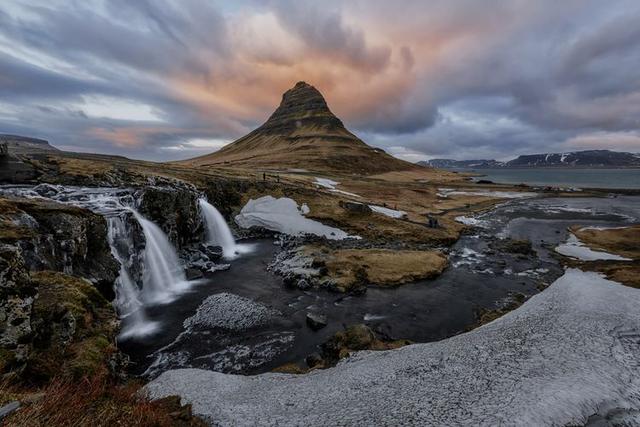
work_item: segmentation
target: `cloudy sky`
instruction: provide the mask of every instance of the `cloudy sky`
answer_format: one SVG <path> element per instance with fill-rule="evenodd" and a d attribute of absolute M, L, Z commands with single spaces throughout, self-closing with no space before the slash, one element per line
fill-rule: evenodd
<path fill-rule="evenodd" d="M 385 0 L 323 1 L 103 0 L 3 0 L 0 6 L 0 132 L 43 137 L 62 149 L 116 154 L 155 160 L 186 158 L 213 151 L 263 123 L 279 102 L 283 92 L 301 79 L 321 89 L 333 111 L 363 140 L 410 161 L 437 157 L 506 159 L 524 153 L 603 148 L 640 152 L 640 1 L 594 0 L 473 0 L 389 1 Z"/>

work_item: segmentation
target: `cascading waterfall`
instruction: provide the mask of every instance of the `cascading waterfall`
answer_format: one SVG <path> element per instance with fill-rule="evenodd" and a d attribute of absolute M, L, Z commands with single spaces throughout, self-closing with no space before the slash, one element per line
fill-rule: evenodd
<path fill-rule="evenodd" d="M 125 220 L 121 215 L 107 218 L 108 230 L 108 238 L 112 253 L 120 265 L 119 276 L 115 284 L 115 288 L 116 298 L 114 303 L 120 318 L 123 319 L 123 326 L 120 334 L 120 338 L 126 338 L 134 336 L 142 336 L 150 334 L 156 330 L 158 326 L 157 322 L 153 322 L 149 321 L 146 315 L 144 307 L 140 299 L 140 290 L 131 276 L 128 270 L 130 263 L 129 249 L 132 245 L 130 234 L 126 227 Z"/>
<path fill-rule="evenodd" d="M 203 198 L 200 198 L 198 201 L 200 208 L 207 230 L 207 242 L 222 247 L 224 258 L 232 258 L 242 252 L 242 245 L 237 245 L 230 229 L 221 213 L 212 205 Z"/>
<path fill-rule="evenodd" d="M 141 294 L 141 298 L 144 304 L 156 304 L 169 302 L 178 294 L 187 289 L 187 282 L 184 271 L 176 252 L 163 231 L 155 224 L 145 218 L 134 209 L 130 209 L 137 221 L 142 227 L 146 242 L 144 254 L 144 263 L 143 288 Z"/>
<path fill-rule="evenodd" d="M 53 186 L 46 184 L 38 186 L 15 186 L 2 189 L 2 193 L 25 197 L 42 197 L 64 203 L 86 208 L 105 217 L 108 225 L 108 241 L 113 255 L 120 265 L 120 273 L 115 285 L 116 298 L 114 304 L 119 316 L 123 321 L 123 329 L 119 338 L 149 335 L 159 327 L 159 323 L 150 321 L 146 315 L 145 308 L 150 305 L 169 302 L 189 287 L 184 270 L 174 248 L 165 234 L 159 227 L 132 208 L 134 201 L 131 191 L 126 189 Z M 131 214 L 142 228 L 146 242 L 145 250 L 143 254 L 142 287 L 139 286 L 140 259 L 134 249 L 133 232 L 131 228 Z M 236 245 L 227 227 L 231 243 Z"/>

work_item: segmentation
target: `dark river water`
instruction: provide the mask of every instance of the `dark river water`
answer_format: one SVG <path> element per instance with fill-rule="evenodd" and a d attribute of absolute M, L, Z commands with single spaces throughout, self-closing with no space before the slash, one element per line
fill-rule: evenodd
<path fill-rule="evenodd" d="M 160 333 L 146 338 L 121 342 L 120 347 L 132 357 L 134 373 L 154 376 L 169 368 L 196 367 L 232 373 L 252 374 L 269 371 L 287 362 L 302 362 L 307 355 L 318 351 L 318 346 L 347 325 L 364 323 L 390 338 L 425 342 L 443 339 L 462 332 L 476 321 L 476 313 L 481 308 L 493 309 L 504 305 L 517 294 L 532 295 L 538 292 L 540 283 L 549 284 L 562 274 L 562 268 L 552 254 L 555 246 L 567 239 L 567 227 L 576 224 L 605 226 L 627 224 L 640 221 L 640 197 L 618 197 L 614 198 L 564 198 L 520 200 L 506 203 L 481 217 L 483 227 L 473 234 L 463 236 L 449 251 L 450 266 L 441 276 L 433 280 L 424 280 L 392 289 L 370 287 L 364 295 L 351 296 L 323 291 L 304 291 L 286 288 L 279 277 L 266 271 L 266 267 L 279 249 L 271 240 L 255 240 L 255 250 L 231 262 L 229 271 L 216 272 L 186 294 L 169 304 L 148 309 L 150 319 L 161 323 Z M 278 310 L 281 314 L 265 325 L 238 332 L 213 328 L 195 331 L 183 327 L 183 321 L 193 315 L 206 296 L 226 292 L 245 297 Z M 524 256 L 500 250 L 500 239 L 505 237 L 530 240 L 538 256 Z M 314 332 L 305 323 L 306 314 L 311 311 L 326 314 L 329 324 L 323 329 Z"/>

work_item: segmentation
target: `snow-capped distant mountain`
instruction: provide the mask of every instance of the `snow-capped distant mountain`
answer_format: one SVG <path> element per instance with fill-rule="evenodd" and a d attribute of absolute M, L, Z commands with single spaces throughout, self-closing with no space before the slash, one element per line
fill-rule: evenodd
<path fill-rule="evenodd" d="M 515 159 L 507 162 L 507 167 L 611 167 L 640 167 L 640 155 L 626 152 L 618 152 L 607 150 L 590 150 L 586 151 L 546 154 L 522 155 Z"/>
<path fill-rule="evenodd" d="M 607 150 L 590 150 L 586 151 L 582 151 L 559 153 L 551 153 L 527 155 L 522 155 L 515 159 L 505 162 L 501 162 L 494 160 L 469 160 L 435 159 L 418 163 L 424 166 L 448 169 L 466 168 L 470 169 L 497 168 L 562 167 L 604 167 L 617 168 L 640 167 L 640 154 L 624 152 L 618 152 Z"/>
<path fill-rule="evenodd" d="M 505 164 L 499 161 L 482 159 L 478 160 L 465 160 L 441 159 L 432 159 L 432 160 L 417 162 L 423 166 L 428 166 L 436 168 L 448 169 L 465 168 L 496 168 L 503 167 Z"/>

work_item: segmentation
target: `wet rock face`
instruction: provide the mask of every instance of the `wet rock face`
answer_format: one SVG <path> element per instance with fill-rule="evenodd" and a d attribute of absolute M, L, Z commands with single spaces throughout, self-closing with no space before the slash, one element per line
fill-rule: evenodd
<path fill-rule="evenodd" d="M 153 187 L 144 191 L 142 195 L 139 210 L 147 218 L 159 226 L 168 236 L 170 241 L 180 248 L 199 240 L 202 233 L 202 223 L 198 213 L 197 205 L 198 193 L 194 188 L 164 187 Z"/>
<path fill-rule="evenodd" d="M 244 181 L 222 179 L 218 179 L 210 182 L 204 190 L 208 201 L 217 208 L 224 217 L 228 220 L 233 216 L 234 209 L 239 209 L 242 205 L 242 195 L 251 188 L 252 183 Z"/>
<path fill-rule="evenodd" d="M 33 303 L 36 290 L 31 281 L 18 247 L 12 245 L 0 244 L 0 373 L 15 369 L 24 363 L 30 349 L 30 340 L 32 333 L 30 321 Z"/>
<path fill-rule="evenodd" d="M 118 275 L 119 265 L 112 255 L 107 240 L 107 226 L 104 217 L 86 210 L 50 202 L 15 199 L 11 203 L 16 211 L 9 216 L 12 224 L 17 224 L 21 234 L 11 236 L 20 248 L 26 267 L 31 271 L 51 270 L 89 279 L 109 299 L 113 294 L 113 284 Z"/>

